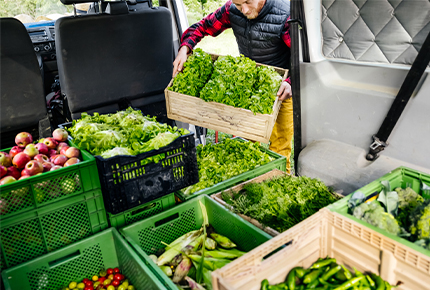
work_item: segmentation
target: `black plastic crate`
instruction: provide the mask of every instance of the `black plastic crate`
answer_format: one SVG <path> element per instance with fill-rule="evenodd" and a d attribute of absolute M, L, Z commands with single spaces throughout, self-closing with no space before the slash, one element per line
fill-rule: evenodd
<path fill-rule="evenodd" d="M 116 214 L 161 197 L 196 183 L 199 181 L 194 135 L 191 133 L 178 138 L 170 144 L 162 148 L 133 156 L 120 155 L 105 159 L 100 156 L 95 156 L 96 160 L 106 208 L 109 213 Z M 147 158 L 159 155 L 164 153 L 164 157 L 160 159 L 157 163 L 152 162 L 146 165 Z"/>

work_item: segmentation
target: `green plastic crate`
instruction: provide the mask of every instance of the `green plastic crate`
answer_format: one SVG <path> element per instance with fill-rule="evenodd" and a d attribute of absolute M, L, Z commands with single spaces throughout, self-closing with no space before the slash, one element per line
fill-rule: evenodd
<path fill-rule="evenodd" d="M 81 150 L 82 159 L 80 163 L 52 171 L 4 185 L 0 186 L 0 199 L 1 203 L 0 214 L 0 218 L 3 223 L 6 218 L 12 217 L 26 211 L 42 207 L 81 193 L 101 188 L 95 157 L 85 151 Z M 2 151 L 9 152 L 10 148 Z"/>
<path fill-rule="evenodd" d="M 405 189 L 407 187 L 411 187 L 416 192 L 423 196 L 426 199 L 430 199 L 430 190 L 422 190 L 422 182 L 430 186 L 430 175 L 405 167 L 400 167 L 361 188 L 355 191 L 362 192 L 367 197 L 379 194 L 383 188 L 381 181 L 387 180 L 389 183 L 392 190 L 398 187 Z M 332 211 L 336 212 L 357 222 L 368 227 L 377 232 L 415 250 L 428 256 L 430 256 L 430 251 L 423 248 L 403 238 L 396 236 L 356 218 L 348 213 L 348 208 L 347 204 L 353 193 L 327 207 Z"/>
<path fill-rule="evenodd" d="M 175 205 L 175 195 L 176 194 L 172 193 L 157 199 L 123 212 L 118 214 L 114 214 L 108 213 L 108 218 L 111 226 L 117 228 L 125 226 L 144 219 L 171 208 Z"/>
<path fill-rule="evenodd" d="M 192 199 L 164 212 L 120 229 L 120 232 L 154 272 L 167 289 L 172 290 L 178 290 L 175 285 L 159 268 L 148 256 L 165 247 L 161 242 L 170 243 L 179 237 L 190 231 L 200 229 L 203 223 L 203 218 L 200 204 L 200 200 L 205 206 L 207 211 L 209 222 L 214 228 L 217 233 L 229 237 L 238 247 L 241 251 L 249 251 L 269 240 L 271 236 L 234 214 L 206 195 L 201 195 L 196 198 Z"/>
<path fill-rule="evenodd" d="M 0 233 L 1 270 L 6 269 L 68 245 L 79 240 L 86 238 L 108 227 L 105 208 L 104 207 L 102 194 L 100 189 L 75 196 L 41 208 L 36 209 L 2 221 Z"/>
<path fill-rule="evenodd" d="M 120 235 L 115 228 L 110 228 L 91 237 L 18 266 L 2 272 L 2 276 L 6 290 L 33 290 L 37 289 L 50 290 L 57 290 L 62 289 L 68 285 L 72 281 L 79 282 L 83 280 L 99 273 L 100 269 L 119 267 L 122 272 L 133 286 L 138 290 L 148 290 L 165 289 L 157 279 L 153 273 Z"/>
<path fill-rule="evenodd" d="M 286 164 L 287 162 L 286 157 L 277 153 L 260 146 L 261 151 L 265 152 L 270 156 L 274 158 L 274 160 L 268 163 L 258 167 L 252 170 L 238 175 L 219 183 L 207 188 L 201 190 L 196 192 L 191 195 L 185 195 L 180 191 L 176 192 L 176 195 L 183 201 L 189 200 L 203 194 L 210 195 L 222 191 L 240 183 L 251 179 L 261 175 L 275 169 L 286 171 Z M 250 142 L 242 138 L 236 137 L 232 138 L 243 142 Z"/>

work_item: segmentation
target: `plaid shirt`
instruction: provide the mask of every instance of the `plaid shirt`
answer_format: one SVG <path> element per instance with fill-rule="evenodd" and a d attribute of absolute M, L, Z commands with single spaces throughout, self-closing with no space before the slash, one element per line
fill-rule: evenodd
<path fill-rule="evenodd" d="M 230 21 L 229 15 L 232 2 L 233 1 L 229 0 L 224 5 L 198 22 L 190 26 L 183 34 L 181 38 L 181 46 L 187 46 L 191 50 L 200 42 L 202 38 L 208 35 L 215 37 L 222 33 L 225 30 L 232 27 Z M 289 31 L 289 25 L 287 21 L 284 27 L 284 31 L 282 35 L 282 38 L 287 46 L 291 48 L 291 39 Z M 290 78 L 286 79 L 286 81 L 291 84 Z"/>

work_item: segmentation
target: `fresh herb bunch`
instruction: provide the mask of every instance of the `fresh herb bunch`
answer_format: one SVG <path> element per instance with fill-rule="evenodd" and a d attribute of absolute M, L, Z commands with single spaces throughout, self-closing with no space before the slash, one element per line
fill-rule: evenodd
<path fill-rule="evenodd" d="M 117 155 L 134 155 L 163 147 L 169 144 L 182 135 L 189 133 L 187 130 L 181 129 L 157 122 L 155 117 L 143 116 L 141 111 L 128 108 L 127 110 L 118 112 L 114 114 L 105 114 L 101 115 L 97 113 L 90 115 L 86 113 L 82 113 L 81 118 L 77 120 L 73 120 L 72 126 L 67 129 L 73 138 L 73 142 L 80 148 L 88 151 L 94 155 L 100 155 L 105 158 L 108 158 Z M 156 155 L 154 161 L 164 157 Z"/>
<path fill-rule="evenodd" d="M 242 142 L 235 139 L 225 139 L 222 143 L 214 144 L 210 144 L 203 146 L 201 144 L 197 146 L 197 161 L 199 169 L 199 182 L 182 190 L 185 195 L 190 195 L 200 190 L 207 188 L 239 174 L 252 170 L 273 160 L 274 159 L 260 149 L 258 143 L 246 142 Z"/>
<path fill-rule="evenodd" d="M 212 73 L 213 69 L 213 64 L 212 60 L 211 55 L 198 48 L 193 51 L 184 64 L 183 72 L 176 75 L 173 81 L 173 83 L 169 90 L 179 93 L 185 94 L 193 96 L 198 97 L 200 96 L 200 92 L 210 77 Z"/>
<path fill-rule="evenodd" d="M 284 176 L 278 177 L 259 183 L 252 183 L 245 185 L 243 189 L 232 196 L 230 192 L 226 191 L 222 193 L 222 199 L 232 206 L 234 211 L 237 213 L 243 214 L 255 219 L 264 225 L 272 228 L 280 232 L 285 231 L 318 211 L 322 208 L 336 201 L 338 198 L 328 189 L 324 183 L 317 179 L 313 179 L 303 176 L 299 177 L 289 176 Z"/>
<path fill-rule="evenodd" d="M 212 101 L 236 107 L 248 109 L 254 113 L 271 114 L 277 91 L 283 79 L 273 68 L 264 66 L 256 67 L 256 62 L 242 55 L 238 57 L 226 56 L 221 56 L 214 62 L 214 71 L 210 79 L 201 92 L 200 97 L 206 101 Z"/>

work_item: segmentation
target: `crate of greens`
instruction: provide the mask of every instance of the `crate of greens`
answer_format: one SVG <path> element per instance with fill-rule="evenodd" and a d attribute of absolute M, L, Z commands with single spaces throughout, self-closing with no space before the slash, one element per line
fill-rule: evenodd
<path fill-rule="evenodd" d="M 210 195 L 270 171 L 274 168 L 285 171 L 286 165 L 286 157 L 283 156 L 267 149 L 257 143 L 250 142 L 238 137 L 230 139 L 225 139 L 222 143 L 202 145 L 197 145 L 197 160 L 199 171 L 199 182 L 191 186 L 184 188 L 176 193 L 181 200 L 187 200 L 202 194 L 206 194 Z"/>
<path fill-rule="evenodd" d="M 400 167 L 372 182 L 330 206 L 329 209 L 345 216 L 382 234 L 422 253 L 430 257 L 430 175 L 405 167 Z"/>
<path fill-rule="evenodd" d="M 46 290 L 75 289 L 97 289 L 152 290 L 162 290 L 166 289 L 148 267 L 128 244 L 115 228 L 110 228 L 87 239 L 77 242 L 66 247 L 2 272 L 2 276 L 6 290 L 25 290 L 42 289 Z"/>
<path fill-rule="evenodd" d="M 173 79 L 165 90 L 167 114 L 170 119 L 178 120 L 211 129 L 239 136 L 250 140 L 268 143 L 281 105 L 276 95 L 282 81 L 287 75 L 287 70 L 275 67 L 259 64 L 244 56 L 237 57 L 212 55 L 204 52 L 200 49 L 196 49 L 184 65 L 183 72 L 179 74 Z"/>
<path fill-rule="evenodd" d="M 201 195 L 164 212 L 135 223 L 120 230 L 120 232 L 169 290 L 186 289 L 212 289 L 211 272 L 223 267 L 247 252 L 269 240 L 270 236 L 231 212 L 206 195 Z"/>
<path fill-rule="evenodd" d="M 113 215 L 141 205 L 198 182 L 198 171 L 194 135 L 188 131 L 157 122 L 155 117 L 143 116 L 140 110 L 129 109 L 112 114 L 100 115 L 96 113 L 90 115 L 83 113 L 80 119 L 76 120 L 70 125 L 66 126 L 72 137 L 72 142 L 78 147 L 86 150 L 95 156 L 107 211 Z"/>
<path fill-rule="evenodd" d="M 325 186 L 325 184 L 319 180 L 303 176 L 299 177 L 287 175 L 283 172 L 275 169 L 263 175 L 211 196 L 219 202 L 224 204 L 234 212 L 238 214 L 246 216 L 249 221 L 261 228 L 273 236 L 276 236 L 317 212 L 322 208 L 331 204 L 342 197 Z"/>
<path fill-rule="evenodd" d="M 214 290 L 229 290 L 328 289 L 344 290 L 351 289 L 377 289 L 422 290 L 429 289 L 430 273 L 430 258 L 357 222 L 324 208 L 317 213 L 232 262 L 212 273 Z"/>

